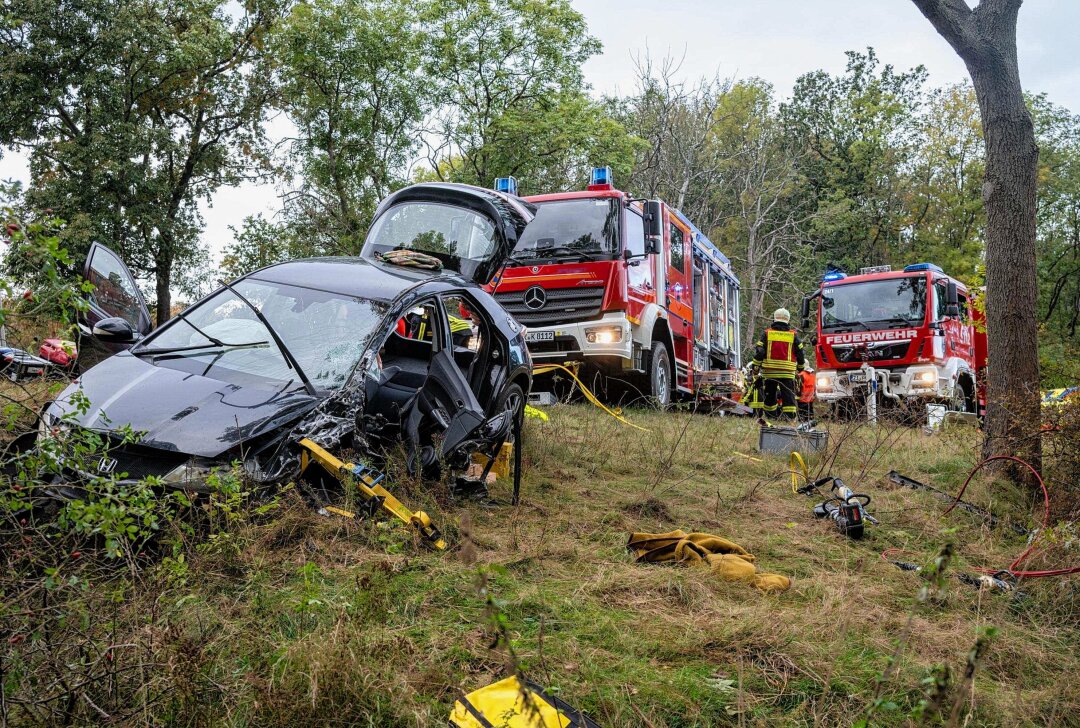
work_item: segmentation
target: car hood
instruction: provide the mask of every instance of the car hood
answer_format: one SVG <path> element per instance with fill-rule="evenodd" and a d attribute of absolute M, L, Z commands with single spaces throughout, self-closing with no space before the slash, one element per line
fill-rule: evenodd
<path fill-rule="evenodd" d="M 50 406 L 49 412 L 57 417 L 66 413 L 71 424 L 102 432 L 113 431 L 127 425 L 141 435 L 140 444 L 165 450 L 212 458 L 219 456 L 233 447 L 293 423 L 313 408 L 320 400 L 292 383 L 288 392 L 283 387 L 238 385 L 154 365 L 128 353 L 122 353 L 105 360 L 85 373 Z M 80 390 L 90 404 L 86 413 L 78 412 L 71 395 Z"/>

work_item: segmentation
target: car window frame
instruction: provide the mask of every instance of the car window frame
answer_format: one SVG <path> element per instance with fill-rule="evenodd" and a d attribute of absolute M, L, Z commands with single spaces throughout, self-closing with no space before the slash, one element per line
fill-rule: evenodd
<path fill-rule="evenodd" d="M 127 278 L 134 290 L 140 321 L 132 327 L 142 336 L 146 336 L 153 330 L 153 320 L 144 296 L 123 257 L 104 244 L 94 242 L 87 253 L 83 268 L 83 281 L 91 282 L 90 272 L 93 268 L 95 257 L 99 254 L 110 256 L 119 264 L 120 272 Z M 92 292 L 85 297 L 97 317 L 106 318 L 115 316 L 96 301 L 94 296 Z"/>

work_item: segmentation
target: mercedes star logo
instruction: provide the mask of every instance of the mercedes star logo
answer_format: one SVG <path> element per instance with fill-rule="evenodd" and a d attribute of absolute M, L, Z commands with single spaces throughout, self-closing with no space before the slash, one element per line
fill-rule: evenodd
<path fill-rule="evenodd" d="M 534 285 L 525 291 L 522 300 L 526 307 L 532 310 L 537 310 L 541 308 L 546 304 L 547 298 L 546 292 L 542 287 Z"/>

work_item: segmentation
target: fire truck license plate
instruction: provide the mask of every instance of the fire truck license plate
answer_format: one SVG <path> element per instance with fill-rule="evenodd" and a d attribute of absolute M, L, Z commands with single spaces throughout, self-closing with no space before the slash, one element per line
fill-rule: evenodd
<path fill-rule="evenodd" d="M 525 337 L 526 342 L 533 342 L 554 341 L 554 331 L 538 331 L 534 332 L 530 331 L 531 332 L 526 332 Z"/>
<path fill-rule="evenodd" d="M 853 372 L 848 375 L 848 379 L 849 383 L 854 384 L 866 383 L 867 379 L 865 373 L 860 371 L 861 372 Z"/>

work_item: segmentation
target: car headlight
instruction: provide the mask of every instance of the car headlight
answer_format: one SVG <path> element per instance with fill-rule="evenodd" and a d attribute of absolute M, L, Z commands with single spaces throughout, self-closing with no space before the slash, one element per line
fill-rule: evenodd
<path fill-rule="evenodd" d="M 585 329 L 586 342 L 598 344 L 608 344 L 621 342 L 623 338 L 623 329 L 620 327 L 599 327 Z"/>
<path fill-rule="evenodd" d="M 816 388 L 820 391 L 831 391 L 834 386 L 834 377 L 829 374 L 818 374 L 816 378 Z"/>
<path fill-rule="evenodd" d="M 43 412 L 39 418 L 37 439 L 39 443 L 49 440 L 58 440 L 71 430 L 71 425 L 59 418 L 47 412 Z"/>
<path fill-rule="evenodd" d="M 936 386 L 938 379 L 938 375 L 936 369 L 923 369 L 912 373 L 912 385 L 915 387 L 927 388 Z"/>
<path fill-rule="evenodd" d="M 189 460 L 161 477 L 161 483 L 180 489 L 200 488 L 206 486 L 206 481 L 212 472 L 211 468 Z"/>

